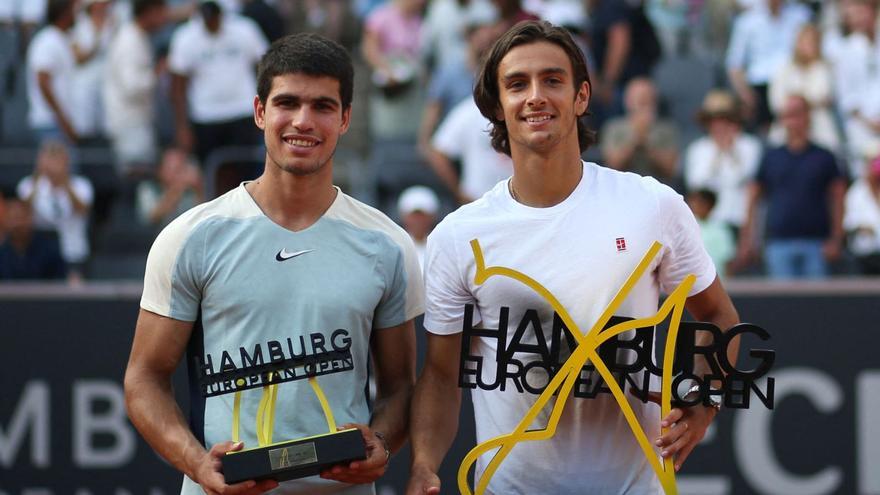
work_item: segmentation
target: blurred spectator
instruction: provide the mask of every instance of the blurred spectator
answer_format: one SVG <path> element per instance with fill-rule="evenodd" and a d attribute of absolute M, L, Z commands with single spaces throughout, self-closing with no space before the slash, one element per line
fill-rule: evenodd
<path fill-rule="evenodd" d="M 199 14 L 178 28 L 172 38 L 169 56 L 169 69 L 172 74 L 172 88 L 178 146 L 187 152 L 194 150 L 200 161 L 204 162 L 211 151 L 222 146 L 248 146 L 261 144 L 262 138 L 253 122 L 253 99 L 256 92 L 255 68 L 268 45 L 259 28 L 253 21 L 231 12 L 223 12 L 216 1 L 203 1 L 199 7 Z"/>
<path fill-rule="evenodd" d="M 429 141 L 437 126 L 449 113 L 454 106 L 463 100 L 472 98 L 473 85 L 478 70 L 481 57 L 494 41 L 496 32 L 491 18 L 473 16 L 466 21 L 466 27 L 468 46 L 466 57 L 460 61 L 439 67 L 431 79 L 423 112 L 419 133 L 418 145 L 421 151 L 425 154 L 430 146 Z"/>
<path fill-rule="evenodd" d="M 6 209 L 6 202 L 2 191 L 0 191 L 0 243 L 3 243 L 6 237 L 6 227 L 5 223 Z"/>
<path fill-rule="evenodd" d="M 468 32 L 474 25 L 475 18 L 485 22 L 497 18 L 497 13 L 490 0 L 433 0 L 429 4 L 421 33 L 422 38 L 420 43 L 423 59 L 431 61 L 435 75 L 446 68 L 452 66 L 459 67 L 466 66 L 468 58 L 467 36 Z"/>
<path fill-rule="evenodd" d="M 844 5 L 844 14 L 847 24 L 851 31 L 841 42 L 840 55 L 835 61 L 836 80 L 838 87 L 838 106 L 844 117 L 846 134 L 851 158 L 851 172 L 856 177 L 860 177 L 864 171 L 866 157 L 873 157 L 876 152 L 880 150 L 880 88 L 880 36 L 878 36 L 878 9 L 876 0 L 848 0 Z"/>
<path fill-rule="evenodd" d="M 535 13 L 527 11 L 522 4 L 522 0 L 492 0 L 498 12 L 499 22 L 497 35 L 499 36 L 519 22 L 534 20 L 539 20 L 539 18 Z"/>
<path fill-rule="evenodd" d="M 490 123 L 480 112 L 473 99 L 465 99 L 455 106 L 439 127 L 432 140 L 428 155 L 429 162 L 441 180 L 450 190 L 457 201 L 461 204 L 470 202 L 480 197 L 500 181 L 510 176 L 513 172 L 511 157 L 493 150 L 489 135 Z M 457 172 L 451 160 L 461 160 L 461 177 Z"/>
<path fill-rule="evenodd" d="M 657 92 L 652 82 L 646 78 L 635 78 L 628 83 L 624 97 L 626 115 L 608 121 L 602 128 L 600 134 L 600 146 L 603 157 L 608 166 L 617 170 L 634 172 L 642 175 L 654 177 L 660 181 L 677 189 L 681 189 L 677 167 L 678 157 L 678 132 L 673 122 L 658 117 Z"/>
<path fill-rule="evenodd" d="M 87 231 L 89 212 L 93 199 L 93 188 L 88 179 L 70 173 L 68 153 L 64 145 L 56 141 L 47 141 L 41 147 L 33 175 L 28 176 L 21 180 L 17 187 L 17 196 L 32 207 L 35 215 L 34 223 L 37 229 L 57 232 L 62 255 L 69 268 L 68 278 L 72 283 L 81 280 L 84 265 L 89 256 L 89 244 Z"/>
<path fill-rule="evenodd" d="M 293 33 L 306 31 L 320 34 L 338 42 L 351 51 L 360 42 L 363 20 L 363 16 L 356 2 L 349 0 L 301 0 L 297 1 L 274 2 L 276 6 L 286 20 L 286 33 Z M 376 5 L 383 3 L 388 0 L 374 0 Z"/>
<path fill-rule="evenodd" d="M 132 20 L 121 27 L 118 33 L 114 38 L 107 57 L 107 68 L 104 85 L 104 103 L 106 124 L 111 141 L 118 170 L 122 176 L 152 169 L 156 164 L 157 152 L 155 96 L 158 74 L 163 68 L 155 63 L 149 36 L 160 29 L 166 23 L 166 8 L 164 0 L 134 0 Z"/>
<path fill-rule="evenodd" d="M 29 114 L 29 122 L 38 143 L 48 139 L 63 140 L 69 145 L 75 145 L 79 138 L 72 121 L 73 108 L 73 88 L 72 81 L 76 60 L 72 46 L 67 36 L 67 31 L 73 26 L 75 17 L 75 0 L 49 0 L 46 15 L 47 24 L 34 37 L 28 49 L 27 58 Z"/>
<path fill-rule="evenodd" d="M 717 195 L 717 204 L 712 211 L 712 219 L 725 223 L 737 237 L 745 219 L 747 204 L 747 188 L 758 167 L 761 158 L 762 146 L 757 138 L 742 131 L 742 117 L 734 96 L 726 90 L 711 90 L 705 98 L 697 118 L 706 130 L 706 135 L 691 143 L 686 150 L 684 161 L 684 179 L 687 190 L 709 189 Z"/>
<path fill-rule="evenodd" d="M 868 275 L 880 275 L 880 154 L 871 163 L 863 177 L 855 181 L 846 193 L 845 203 L 844 226 L 846 230 L 850 235 L 850 248 L 859 263 L 861 273 Z"/>
<path fill-rule="evenodd" d="M 727 265 L 733 258 L 736 252 L 736 245 L 732 234 L 728 226 L 723 222 L 712 219 L 712 211 L 716 203 L 717 196 L 713 191 L 706 189 L 697 189 L 687 194 L 687 202 L 698 222 L 703 243 L 714 263 L 719 277 L 725 278 L 727 274 Z"/>
<path fill-rule="evenodd" d="M 39 280 L 64 279 L 66 272 L 65 264 L 60 254 L 57 237 L 50 233 L 34 231 L 32 207 L 26 202 L 12 197 L 6 203 L 5 226 L 7 234 L 5 240 L 0 241 L 0 281 L 17 280 Z"/>
<path fill-rule="evenodd" d="M 187 155 L 179 149 L 169 149 L 164 153 L 156 176 L 157 180 L 147 180 L 140 183 L 137 189 L 137 208 L 139 216 L 144 224 L 162 228 L 179 215 L 204 201 L 204 189 L 200 170 L 194 163 L 190 162 Z"/>
<path fill-rule="evenodd" d="M 433 190 L 424 186 L 411 186 L 401 193 L 397 205 L 399 217 L 404 228 L 413 240 L 420 267 L 424 267 L 424 257 L 427 237 L 433 229 L 438 221 L 439 201 Z"/>
<path fill-rule="evenodd" d="M 641 6 L 633 7 L 621 0 L 587 0 L 590 21 L 589 26 L 590 45 L 597 72 L 592 78 L 592 92 L 591 111 L 596 126 L 600 128 L 608 118 L 622 114 L 621 92 L 632 78 L 649 76 L 661 53 L 661 48 L 653 28 L 647 20 Z"/>
<path fill-rule="evenodd" d="M 726 65 L 730 82 L 740 100 L 744 103 L 746 116 L 749 122 L 763 133 L 767 131 L 772 119 L 768 101 L 768 87 L 770 80 L 792 55 L 798 30 L 809 20 L 810 13 L 804 6 L 785 0 L 762 0 L 759 4 L 736 17 L 726 59 Z"/>
<path fill-rule="evenodd" d="M 420 80 L 423 75 L 419 55 L 422 20 L 421 16 L 424 0 L 392 0 L 372 11 L 366 21 L 362 46 L 363 54 L 372 72 L 372 81 L 377 89 L 370 99 L 370 125 L 372 137 L 381 139 L 410 138 L 415 142 L 423 103 Z"/>
<path fill-rule="evenodd" d="M 766 238 L 764 256 L 769 276 L 774 278 L 823 277 L 828 273 L 827 262 L 839 258 L 843 239 L 843 201 L 846 184 L 834 156 L 828 151 L 809 141 L 810 113 L 809 103 L 801 96 L 790 96 L 783 107 L 781 118 L 786 130 L 786 145 L 768 150 L 763 157 L 755 180 L 750 187 L 747 220 L 739 242 L 738 258 L 742 264 L 751 257 L 754 249 L 757 203 L 763 196 L 767 200 Z"/>
<path fill-rule="evenodd" d="M 821 33 L 816 26 L 809 24 L 803 27 L 797 37 L 793 58 L 776 73 L 769 86 L 769 104 L 774 114 L 778 114 L 788 97 L 792 95 L 802 95 L 810 103 L 811 111 L 810 119 L 811 125 L 810 140 L 817 144 L 836 153 L 840 150 L 840 137 L 832 114 L 833 92 L 833 79 L 831 69 L 822 58 L 821 49 Z M 784 128 L 778 121 L 774 123 L 769 136 L 772 143 L 779 144 L 785 142 Z"/>
<path fill-rule="evenodd" d="M 280 13 L 277 8 L 273 5 L 268 4 L 265 0 L 242 0 L 242 4 L 241 14 L 253 20 L 259 27 L 264 36 L 270 44 L 281 37 L 285 34 L 284 26 L 284 22 Z"/>
<path fill-rule="evenodd" d="M 86 0 L 81 3 L 83 11 L 76 19 L 71 34 L 77 65 L 73 73 L 72 109 L 73 109 L 72 120 L 78 136 L 83 139 L 91 139 L 103 137 L 105 133 L 104 124 L 104 116 L 101 92 L 104 78 L 105 62 L 110 43 L 118 28 L 118 21 L 112 15 L 113 0 Z"/>
<path fill-rule="evenodd" d="M 654 27 L 663 50 L 665 56 L 672 57 L 684 52 L 687 41 L 688 14 L 689 0 L 646 0 L 646 14 Z"/>

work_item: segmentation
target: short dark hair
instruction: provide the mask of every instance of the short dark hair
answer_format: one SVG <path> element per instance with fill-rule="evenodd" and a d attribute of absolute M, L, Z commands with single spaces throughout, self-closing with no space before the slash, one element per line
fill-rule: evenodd
<path fill-rule="evenodd" d="M 166 3 L 165 0 L 133 0 L 132 11 L 134 17 L 139 17 L 153 8 L 163 7 Z"/>
<path fill-rule="evenodd" d="M 73 13 L 74 1 L 72 0 L 49 0 L 46 7 L 46 14 L 45 18 L 47 24 L 56 24 L 67 12 Z"/>
<path fill-rule="evenodd" d="M 312 33 L 300 33 L 286 36 L 274 41 L 259 63 L 257 74 L 257 91 L 260 101 L 265 104 L 271 89 L 274 77 L 287 74 L 299 73 L 318 77 L 325 76 L 338 80 L 340 88 L 340 97 L 343 110 L 350 107 L 352 101 L 354 72 L 351 58 L 348 52 L 339 44 L 322 36 Z"/>
<path fill-rule="evenodd" d="M 699 198 L 707 203 L 709 210 L 712 210 L 715 206 L 717 202 L 717 194 L 713 191 L 709 189 L 703 188 L 699 188 L 692 191 L 691 194 Z"/>
<path fill-rule="evenodd" d="M 574 87 L 577 92 L 584 81 L 591 87 L 589 75 L 583 53 L 573 40 L 567 30 L 553 25 L 546 21 L 525 21 L 517 24 L 498 39 L 492 47 L 485 59 L 477 79 L 473 94 L 476 104 L 480 111 L 492 124 L 490 134 L 492 147 L 500 153 L 511 154 L 507 128 L 505 122 L 497 118 L 500 102 L 498 79 L 498 67 L 509 51 L 518 46 L 544 41 L 557 45 L 565 51 L 572 65 Z M 582 153 L 597 141 L 595 132 L 589 129 L 583 119 L 586 114 L 577 117 L 577 129 L 580 152 Z"/>

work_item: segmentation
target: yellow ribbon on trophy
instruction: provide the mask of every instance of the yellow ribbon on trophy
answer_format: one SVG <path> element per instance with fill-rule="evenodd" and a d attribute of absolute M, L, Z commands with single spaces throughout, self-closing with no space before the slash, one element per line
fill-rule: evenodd
<path fill-rule="evenodd" d="M 610 389 L 629 426 L 667 495 L 677 495 L 674 465 L 671 458 L 660 461 L 618 383 L 596 351 L 601 344 L 623 332 L 657 325 L 672 313 L 663 358 L 661 388 L 661 418 L 667 416 L 671 410 L 672 366 L 677 335 L 686 299 L 696 279 L 695 275 L 688 275 L 668 297 L 655 315 L 623 322 L 601 331 L 645 272 L 662 247 L 660 243 L 655 241 L 589 331 L 583 334 L 559 300 L 539 282 L 516 270 L 499 266 L 486 267 L 483 253 L 478 240 L 474 239 L 470 243 L 476 264 L 474 283 L 480 286 L 493 276 L 507 277 L 520 282 L 532 289 L 551 305 L 577 340 L 577 347 L 555 375 L 513 432 L 490 439 L 477 445 L 464 458 L 458 472 L 459 491 L 464 495 L 473 495 L 466 479 L 470 468 L 481 455 L 493 449 L 498 449 L 480 478 L 476 481 L 475 494 L 482 495 L 501 463 L 519 441 L 547 440 L 555 435 L 559 420 L 582 367 L 590 361 Z M 556 400 L 546 427 L 538 430 L 528 430 L 529 426 L 555 394 Z M 662 432 L 668 431 L 668 427 L 663 427 Z"/>
<path fill-rule="evenodd" d="M 263 385 L 263 391 L 256 415 L 256 434 L 259 447 L 265 447 L 272 444 L 278 384 Z M 322 408 L 330 433 L 335 433 L 337 429 L 335 419 L 326 397 L 315 376 L 310 376 L 308 380 Z M 234 393 L 232 428 L 232 442 L 239 442 L 240 411 L 241 407 L 241 390 Z M 277 372 L 270 372 L 267 377 L 267 381 L 271 381 Z"/>

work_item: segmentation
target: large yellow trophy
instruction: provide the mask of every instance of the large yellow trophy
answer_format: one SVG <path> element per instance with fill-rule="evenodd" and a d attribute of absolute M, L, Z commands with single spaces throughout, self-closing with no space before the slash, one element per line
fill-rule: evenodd
<path fill-rule="evenodd" d="M 654 242 L 635 269 L 588 332 L 582 333 L 567 311 L 553 294 L 537 281 L 522 273 L 506 267 L 486 267 L 479 241 L 475 239 L 470 242 L 476 264 L 475 284 L 481 285 L 494 276 L 508 277 L 528 286 L 550 304 L 578 341 L 577 347 L 555 375 L 513 432 L 490 439 L 474 447 L 464 458 L 458 472 L 459 491 L 464 495 L 472 494 L 467 478 L 470 468 L 481 455 L 494 449 L 498 449 L 479 479 L 475 481 L 475 494 L 482 495 L 499 466 L 518 442 L 545 440 L 554 436 L 561 415 L 582 367 L 590 361 L 609 387 L 629 426 L 667 495 L 677 495 L 674 465 L 671 458 L 660 461 L 620 387 L 608 367 L 602 360 L 597 351 L 600 345 L 623 332 L 647 327 L 651 329 L 671 315 L 663 357 L 661 391 L 661 419 L 670 413 L 672 398 L 672 366 L 677 335 L 687 297 L 696 277 L 689 274 L 667 298 L 657 313 L 651 317 L 630 320 L 615 325 L 602 331 L 635 285 L 644 274 L 662 246 L 659 242 Z M 546 427 L 539 430 L 528 430 L 529 426 L 553 396 L 557 396 Z M 669 429 L 664 427 L 663 434 Z"/>

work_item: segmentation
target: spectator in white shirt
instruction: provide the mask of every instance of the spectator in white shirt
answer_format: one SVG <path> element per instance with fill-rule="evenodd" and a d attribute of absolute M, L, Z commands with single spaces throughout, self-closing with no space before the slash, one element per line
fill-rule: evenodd
<path fill-rule="evenodd" d="M 843 14 L 850 32 L 840 43 L 839 55 L 835 60 L 836 83 L 838 87 L 837 96 L 838 107 L 843 116 L 850 157 L 851 173 L 854 177 L 862 177 L 866 163 L 865 157 L 872 155 L 880 144 L 880 38 L 877 25 L 878 9 L 876 0 L 850 0 L 844 5 Z"/>
<path fill-rule="evenodd" d="M 844 227 L 851 239 L 850 248 L 857 259 L 862 273 L 868 275 L 880 275 L 880 154 L 873 161 L 863 177 L 854 182 L 847 192 L 845 199 Z"/>
<path fill-rule="evenodd" d="M 72 119 L 78 135 L 83 139 L 103 137 L 104 131 L 101 93 L 106 57 L 112 39 L 118 27 L 118 23 L 112 12 L 113 0 L 86 0 L 81 3 L 83 12 L 77 17 L 71 33 L 71 37 L 77 62 L 73 75 L 73 112 Z"/>
<path fill-rule="evenodd" d="M 224 12 L 216 1 L 205 1 L 200 4 L 198 15 L 177 29 L 172 37 L 169 58 L 169 69 L 172 74 L 172 94 L 175 114 L 177 145 L 185 151 L 194 151 L 203 162 L 210 152 L 222 146 L 245 146 L 261 144 L 262 137 L 253 122 L 253 99 L 256 92 L 255 68 L 269 44 L 254 21 L 231 12 Z"/>
<path fill-rule="evenodd" d="M 803 27 L 798 35 L 793 58 L 781 68 L 772 79 L 769 89 L 770 106 L 775 116 L 779 114 L 789 95 L 802 95 L 810 104 L 811 140 L 817 144 L 834 152 L 840 151 L 841 140 L 831 108 L 834 99 L 833 86 L 833 75 L 830 67 L 821 56 L 821 32 L 815 25 L 809 24 Z M 781 122 L 775 121 L 768 138 L 777 146 L 785 142 L 785 132 Z"/>
<path fill-rule="evenodd" d="M 157 159 L 157 145 L 154 102 L 158 71 L 162 69 L 155 63 L 149 35 L 164 26 L 167 18 L 167 12 L 164 0 L 133 0 L 133 20 L 122 26 L 114 38 L 108 54 L 103 93 L 106 125 L 113 149 L 118 170 L 124 176 L 153 167 Z"/>
<path fill-rule="evenodd" d="M 765 132 L 772 120 L 772 115 L 768 106 L 767 89 L 770 79 L 789 58 L 792 53 L 798 31 L 809 20 L 810 14 L 806 7 L 783 0 L 764 0 L 761 4 L 748 9 L 736 18 L 731 36 L 726 59 L 728 73 L 732 86 L 745 107 L 746 115 L 751 123 Z"/>
<path fill-rule="evenodd" d="M 72 283 L 77 283 L 82 279 L 84 266 L 89 256 L 89 245 L 87 232 L 89 213 L 94 195 L 92 185 L 86 178 L 71 174 L 69 157 L 66 147 L 59 141 L 46 141 L 41 147 L 33 174 L 21 180 L 17 187 L 17 196 L 33 207 L 35 228 L 57 232 L 63 258 L 68 265 L 68 280 Z"/>
<path fill-rule="evenodd" d="M 75 145 L 79 138 L 72 121 L 72 78 L 76 62 L 73 49 L 67 33 L 74 24 L 75 14 L 75 0 L 50 0 L 47 7 L 47 25 L 36 34 L 30 44 L 27 56 L 27 73 L 29 112 L 28 121 L 37 141 L 41 142 L 47 139 L 63 140 L 67 145 Z"/>
<path fill-rule="evenodd" d="M 712 211 L 711 218 L 725 223 L 736 237 L 745 220 L 746 214 L 748 184 L 757 170 L 762 154 L 762 146 L 758 139 L 742 131 L 742 117 L 734 96 L 725 90 L 712 90 L 705 97 L 697 118 L 706 130 L 706 134 L 687 146 L 684 159 L 684 180 L 688 190 L 708 189 L 717 195 L 717 203 Z"/>

